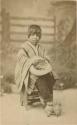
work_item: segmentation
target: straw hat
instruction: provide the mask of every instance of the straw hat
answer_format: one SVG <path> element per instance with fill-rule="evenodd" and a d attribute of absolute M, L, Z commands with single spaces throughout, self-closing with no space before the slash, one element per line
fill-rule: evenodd
<path fill-rule="evenodd" d="M 52 68 L 50 64 L 47 60 L 43 59 L 39 59 L 38 61 L 33 64 L 35 65 L 32 65 L 30 70 L 33 74 L 37 76 L 41 76 L 49 73 L 52 71 Z"/>

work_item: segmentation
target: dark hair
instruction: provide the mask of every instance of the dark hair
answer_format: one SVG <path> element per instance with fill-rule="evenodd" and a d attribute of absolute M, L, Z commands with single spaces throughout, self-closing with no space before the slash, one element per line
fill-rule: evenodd
<path fill-rule="evenodd" d="M 41 29 L 39 25 L 30 25 L 28 29 L 28 37 L 29 39 L 30 35 L 35 34 L 40 37 L 38 38 L 41 38 Z"/>

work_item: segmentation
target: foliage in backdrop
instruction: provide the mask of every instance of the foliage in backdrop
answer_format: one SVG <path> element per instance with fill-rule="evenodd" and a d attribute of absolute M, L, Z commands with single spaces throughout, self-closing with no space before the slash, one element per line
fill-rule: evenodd
<path fill-rule="evenodd" d="M 50 55 L 51 55 L 51 60 L 52 60 L 52 54 L 51 53 L 52 53 L 52 51 L 55 52 L 53 53 L 54 56 L 55 56 L 55 54 L 54 53 L 56 53 L 56 58 L 55 57 L 54 67 L 56 71 L 59 74 L 59 77 L 61 81 L 64 82 L 65 85 L 65 88 L 68 88 L 68 87 L 73 87 L 77 85 L 77 79 L 76 76 L 77 76 L 77 54 L 76 53 L 77 50 L 76 49 L 77 49 L 77 41 L 76 41 L 76 2 L 75 1 L 67 1 L 65 2 L 65 1 L 63 2 L 63 1 L 60 1 L 60 2 L 55 2 L 55 3 L 53 3 L 53 8 L 54 8 L 54 14 L 56 18 L 56 30 L 57 32 L 56 32 L 56 41 L 55 41 L 55 45 L 53 46 L 53 50 L 51 50 L 49 52 Z M 52 15 L 52 9 L 51 8 L 49 9 L 48 13 L 51 16 Z M 51 5 L 52 5 L 52 2 L 51 2 Z"/>

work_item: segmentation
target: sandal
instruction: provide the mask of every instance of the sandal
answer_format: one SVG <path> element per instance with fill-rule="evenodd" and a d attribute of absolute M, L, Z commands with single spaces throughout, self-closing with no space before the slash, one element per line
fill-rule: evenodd
<path fill-rule="evenodd" d="M 48 117 L 53 114 L 54 110 L 53 108 L 53 104 L 50 102 L 48 102 L 45 108 L 45 111 Z"/>

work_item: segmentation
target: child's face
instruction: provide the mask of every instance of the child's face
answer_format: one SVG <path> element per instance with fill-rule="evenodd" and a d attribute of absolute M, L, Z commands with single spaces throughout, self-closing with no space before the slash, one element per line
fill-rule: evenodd
<path fill-rule="evenodd" d="M 36 46 L 39 41 L 40 38 L 39 37 L 37 34 L 31 34 L 29 38 L 29 40 L 32 44 Z"/>

